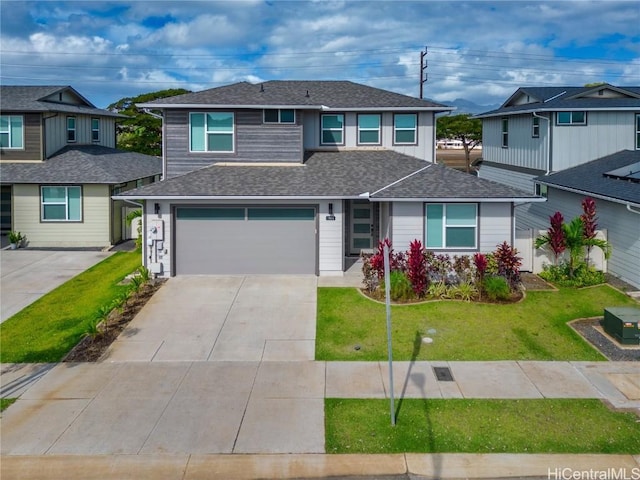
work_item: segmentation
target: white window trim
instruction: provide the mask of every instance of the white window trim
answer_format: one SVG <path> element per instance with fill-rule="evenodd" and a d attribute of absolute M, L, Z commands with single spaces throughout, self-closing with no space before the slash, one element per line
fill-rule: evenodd
<path fill-rule="evenodd" d="M 65 186 L 67 185 L 44 185 L 40 187 L 40 221 L 44 223 L 49 223 L 70 222 L 77 223 L 83 221 L 83 200 L 82 187 L 75 185 Z M 69 219 L 69 188 L 78 188 L 80 191 L 80 219 Z M 44 188 L 65 188 L 65 202 L 45 202 L 43 196 Z M 65 205 L 65 219 L 44 219 L 44 209 L 45 205 Z"/>
<path fill-rule="evenodd" d="M 279 124 L 292 125 L 296 124 L 296 113 L 295 109 L 264 109 L 263 112 L 263 123 L 266 124 Z M 290 121 L 283 122 L 282 119 L 282 110 L 291 110 L 293 113 L 293 121 L 289 122 Z M 266 118 L 266 112 L 270 110 L 276 110 L 278 115 L 278 120 L 274 122 L 275 121 L 267 121 Z"/>
<path fill-rule="evenodd" d="M 332 113 L 330 114 L 322 114 L 321 117 L 321 123 L 320 121 L 321 130 L 320 145 L 345 145 L 345 115 L 341 113 Z M 325 128 L 324 125 L 323 119 L 329 116 L 335 116 L 342 117 L 342 127 L 340 128 L 331 127 Z M 323 135 L 325 131 L 341 131 L 342 142 L 323 142 L 324 135 Z"/>
<path fill-rule="evenodd" d="M 2 117 L 6 117 L 8 120 L 8 131 L 1 133 L 6 133 L 8 136 L 8 146 L 1 148 L 8 150 L 25 150 L 25 133 L 24 116 L 20 115 L 2 115 Z M 13 142 L 12 143 L 12 138 L 11 119 L 14 118 L 20 118 L 22 127 L 21 128 L 21 147 L 15 147 L 11 146 Z"/>
<path fill-rule="evenodd" d="M 532 138 L 539 138 L 540 136 L 540 121 L 539 117 L 532 116 Z"/>
<path fill-rule="evenodd" d="M 357 118 L 358 122 L 357 135 L 357 145 L 381 145 L 381 126 L 382 118 L 380 114 L 358 114 Z M 370 116 L 374 116 L 374 115 L 378 117 L 378 127 L 376 128 L 364 127 L 364 128 L 360 126 L 360 118 L 365 115 Z M 360 139 L 360 132 L 371 132 L 373 131 L 377 132 L 378 138 L 377 142 L 362 142 Z"/>
<path fill-rule="evenodd" d="M 425 237 L 424 240 L 425 248 L 432 250 L 455 250 L 459 251 L 478 250 L 478 203 L 456 203 L 452 204 L 448 203 L 424 203 L 424 210 L 425 226 L 424 233 Z M 443 209 L 442 226 L 442 233 L 443 245 L 439 247 L 426 246 L 427 242 L 426 222 L 427 216 L 427 205 L 442 205 Z M 447 209 L 449 205 L 473 205 L 475 209 L 475 220 L 474 224 L 460 225 L 447 225 Z M 474 242 L 473 246 L 451 247 L 447 245 L 447 228 L 468 228 L 473 226 L 474 230 Z"/>
<path fill-rule="evenodd" d="M 418 145 L 418 115 L 410 113 L 400 113 L 398 114 L 394 114 L 393 121 L 394 121 L 393 142 L 394 145 Z M 414 127 L 411 128 L 401 127 L 400 128 L 396 126 L 396 119 L 397 115 L 411 115 L 415 118 Z M 414 131 L 414 142 L 398 142 L 396 139 L 396 131 Z"/>
<path fill-rule="evenodd" d="M 92 142 L 96 143 L 101 141 L 100 140 L 100 119 L 96 117 L 92 117 L 94 118 L 91 118 L 91 134 Z M 94 121 L 97 121 L 97 126 L 95 129 L 94 126 Z M 98 138 L 94 138 L 94 131 L 97 135 L 95 136 Z"/>
<path fill-rule="evenodd" d="M 77 118 L 74 116 L 67 116 L 66 119 L 66 125 L 67 143 L 76 143 L 77 141 Z M 73 119 L 74 128 L 69 128 L 69 120 L 70 120 Z M 72 141 L 69 137 L 70 137 L 70 132 L 73 132 L 73 137 Z"/>
<path fill-rule="evenodd" d="M 574 110 L 576 111 L 560 112 L 556 112 L 556 126 L 583 126 L 587 125 L 587 112 L 580 110 Z M 581 122 L 573 122 L 573 113 L 583 113 L 584 120 Z M 560 117 L 559 119 L 561 113 L 570 113 L 570 120 L 568 123 L 560 122 Z"/>
<path fill-rule="evenodd" d="M 236 131 L 235 112 L 227 111 L 198 111 L 194 112 L 189 112 L 188 132 L 189 134 L 189 153 L 206 154 L 216 153 L 227 154 L 235 153 L 235 137 Z M 225 131 L 221 131 L 217 133 L 231 134 L 232 138 L 232 150 L 208 150 L 208 134 L 218 132 L 215 130 L 209 131 L 206 120 L 209 113 L 222 113 L 231 114 L 233 123 L 233 127 L 231 132 Z M 191 121 L 192 115 L 196 115 L 200 114 L 205 116 L 204 143 L 204 150 L 192 150 L 192 134 Z"/>

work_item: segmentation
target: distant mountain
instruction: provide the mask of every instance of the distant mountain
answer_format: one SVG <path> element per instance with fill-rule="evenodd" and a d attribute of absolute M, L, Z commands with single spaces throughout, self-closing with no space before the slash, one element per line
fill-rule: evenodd
<path fill-rule="evenodd" d="M 438 102 L 449 106 L 453 106 L 457 107 L 457 110 L 453 111 L 452 114 L 453 115 L 465 113 L 476 114 L 482 113 L 496 109 L 500 107 L 500 104 L 484 105 L 480 105 L 468 100 L 462 99 L 459 98 L 453 101 L 442 101 Z"/>

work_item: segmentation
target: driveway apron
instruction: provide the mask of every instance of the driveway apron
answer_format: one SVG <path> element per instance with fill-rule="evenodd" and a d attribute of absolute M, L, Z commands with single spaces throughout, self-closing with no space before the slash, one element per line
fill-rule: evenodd
<path fill-rule="evenodd" d="M 29 455 L 272 453 L 324 453 L 324 405 L 325 363 L 312 361 L 314 357 L 317 278 L 310 276 L 270 276 L 248 277 L 186 276 L 171 278 L 151 299 L 97 364 L 59 364 L 25 392 L 17 403 L 2 414 L 2 455 Z"/>

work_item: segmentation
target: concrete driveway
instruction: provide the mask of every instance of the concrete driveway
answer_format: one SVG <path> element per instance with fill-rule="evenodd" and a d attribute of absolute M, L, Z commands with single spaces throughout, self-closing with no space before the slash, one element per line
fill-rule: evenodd
<path fill-rule="evenodd" d="M 0 257 L 1 278 L 0 282 L 1 298 L 1 311 L 0 322 L 5 320 L 68 280 L 99 262 L 111 254 L 111 252 L 62 250 L 64 251 L 19 249 L 17 250 L 0 250 Z"/>

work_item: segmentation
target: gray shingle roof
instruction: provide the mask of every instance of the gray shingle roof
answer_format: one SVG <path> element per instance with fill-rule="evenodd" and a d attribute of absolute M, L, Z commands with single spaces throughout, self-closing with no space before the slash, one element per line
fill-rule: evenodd
<path fill-rule="evenodd" d="M 269 81 L 261 84 L 253 84 L 242 82 L 198 92 L 160 99 L 139 105 L 175 107 L 182 105 L 228 105 L 246 106 L 250 105 L 312 107 L 326 106 L 332 109 L 371 108 L 415 108 L 434 109 L 438 111 L 447 111 L 453 108 L 428 100 L 424 100 L 348 81 Z"/>
<path fill-rule="evenodd" d="M 545 176 L 538 177 L 534 180 L 547 185 L 565 189 L 577 190 L 589 194 L 603 196 L 619 202 L 631 202 L 640 206 L 640 184 L 625 180 L 617 179 L 604 176 L 605 173 L 640 161 L 640 150 L 624 150 L 578 166 Z"/>
<path fill-rule="evenodd" d="M 184 197 L 319 197 L 354 198 L 369 193 L 372 199 L 459 198 L 476 198 L 480 196 L 487 199 L 512 198 L 524 199 L 533 197 L 511 188 L 451 169 L 442 165 L 437 165 L 391 151 L 373 150 L 369 151 L 314 152 L 307 153 L 305 163 L 290 166 L 217 164 L 177 177 L 126 192 L 120 195 L 133 198 Z M 397 185 L 384 189 L 391 184 L 400 180 Z M 419 174 L 407 177 L 423 169 Z"/>
<path fill-rule="evenodd" d="M 98 184 L 117 184 L 161 174 L 162 170 L 162 160 L 157 157 L 100 146 L 86 145 L 66 147 L 45 162 L 35 163 L 0 163 L 0 181 L 5 184 L 30 183 L 48 183 L 71 184 L 83 183 Z"/>
<path fill-rule="evenodd" d="M 125 118 L 124 116 L 107 110 L 97 108 L 70 86 L 10 86 L 2 85 L 0 88 L 0 109 L 4 112 L 60 112 Z M 85 104 L 74 105 L 43 100 L 52 95 L 66 90 L 70 90 L 75 95 L 79 97 Z"/>
<path fill-rule="evenodd" d="M 625 109 L 640 109 L 640 87 L 616 87 L 609 85 L 601 86 L 627 92 L 631 96 L 616 98 L 580 97 L 580 95 L 593 91 L 596 87 L 520 87 L 500 108 L 477 115 L 475 117 L 480 118 L 517 113 L 536 111 L 543 112 L 562 110 Z M 538 101 L 519 105 L 512 105 L 511 101 L 521 94 L 526 94 Z"/>

